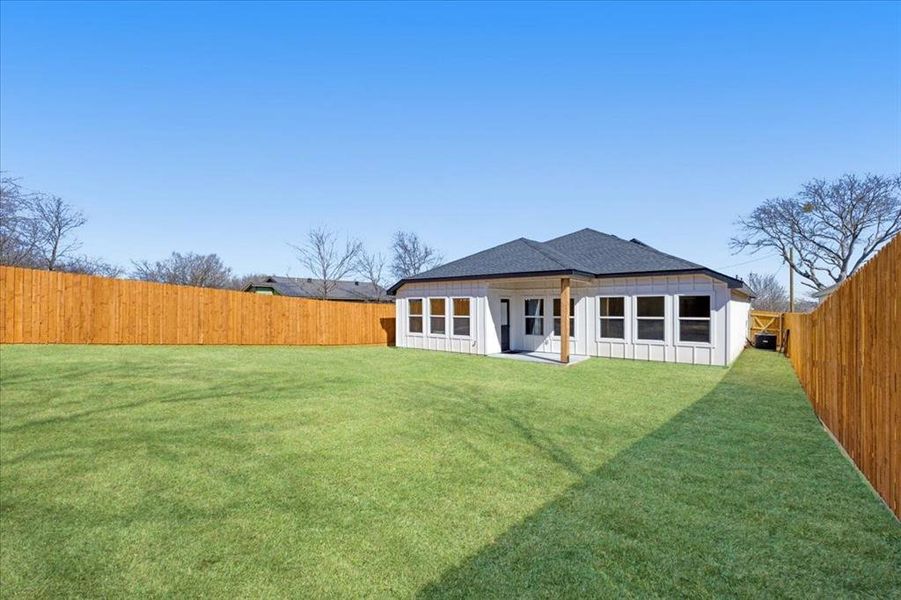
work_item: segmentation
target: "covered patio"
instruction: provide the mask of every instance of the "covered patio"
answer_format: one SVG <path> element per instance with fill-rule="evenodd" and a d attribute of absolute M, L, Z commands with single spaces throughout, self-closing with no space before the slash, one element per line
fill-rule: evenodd
<path fill-rule="evenodd" d="M 591 285 L 590 281 L 584 278 L 552 277 L 530 277 L 502 279 L 489 282 L 487 293 L 497 336 L 497 345 L 486 355 L 523 360 L 556 364 L 566 364 L 577 361 L 576 353 L 582 359 L 587 358 L 584 345 L 577 347 L 576 340 L 574 305 L 577 300 L 572 289 Z"/>

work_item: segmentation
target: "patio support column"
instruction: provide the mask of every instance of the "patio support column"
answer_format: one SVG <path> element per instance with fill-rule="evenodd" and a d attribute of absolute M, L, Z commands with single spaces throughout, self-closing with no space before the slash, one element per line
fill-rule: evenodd
<path fill-rule="evenodd" d="M 561 334 L 560 357 L 560 362 L 565 364 L 569 362 L 570 317 L 570 278 L 561 278 L 560 309 L 560 324 Z"/>

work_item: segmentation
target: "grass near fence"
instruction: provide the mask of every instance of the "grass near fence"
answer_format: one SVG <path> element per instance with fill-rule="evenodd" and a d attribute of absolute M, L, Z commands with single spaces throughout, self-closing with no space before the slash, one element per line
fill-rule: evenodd
<path fill-rule="evenodd" d="M 897 516 L 901 517 L 901 368 L 901 297 L 897 292 L 901 279 L 901 234 L 890 242 L 864 266 L 843 283 L 814 311 L 808 314 L 786 313 L 782 320 L 788 332 L 788 355 L 801 383 L 808 395 L 814 410 Z"/>
<path fill-rule="evenodd" d="M 889 597 L 900 589 L 901 529 L 819 426 L 785 359 L 773 353 L 747 352 L 732 369 L 596 359 L 568 368 L 390 348 L 6 347 L 0 348 L 0 573 L 3 596 L 76 596 L 525 597 L 704 596 Z"/>

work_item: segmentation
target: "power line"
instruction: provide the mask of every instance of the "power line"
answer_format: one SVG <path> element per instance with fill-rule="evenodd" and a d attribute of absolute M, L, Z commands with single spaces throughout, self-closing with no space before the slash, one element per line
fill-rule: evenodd
<path fill-rule="evenodd" d="M 716 267 L 717 270 L 722 270 L 734 267 L 748 264 L 761 261 L 766 259 L 775 257 L 780 256 L 779 253 L 775 253 L 761 257 L 758 257 L 750 260 L 724 266 Z"/>

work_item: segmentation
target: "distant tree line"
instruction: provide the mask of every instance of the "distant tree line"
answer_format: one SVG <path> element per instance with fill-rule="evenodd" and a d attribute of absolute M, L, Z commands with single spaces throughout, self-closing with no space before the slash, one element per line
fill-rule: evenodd
<path fill-rule="evenodd" d="M 82 212 L 58 196 L 26 190 L 18 179 L 4 175 L 0 179 L 0 264 L 6 265 L 112 277 L 129 277 L 137 280 L 212 288 L 243 289 L 251 282 L 268 276 L 263 274 L 235 275 L 216 253 L 174 252 L 161 260 L 134 260 L 128 269 L 79 253 L 82 244 L 78 237 L 79 231 L 88 221 Z M 442 256 L 436 249 L 422 241 L 415 232 L 398 231 L 393 235 L 389 258 L 382 252 L 368 252 L 359 240 L 348 236 L 341 239 L 338 233 L 326 227 L 310 228 L 302 243 L 290 244 L 303 268 L 319 282 L 319 297 L 328 298 L 342 278 L 356 277 L 373 285 L 375 289 L 384 290 L 389 272 L 398 279 L 411 276 L 433 267 L 441 262 Z"/>
<path fill-rule="evenodd" d="M 318 296 L 324 299 L 330 298 L 341 279 L 356 278 L 372 285 L 379 293 L 373 300 L 382 300 L 389 273 L 399 279 L 409 277 L 435 266 L 441 262 L 442 256 L 435 248 L 422 241 L 416 233 L 399 231 L 393 235 L 389 259 L 383 252 L 367 251 L 361 241 L 349 236 L 342 237 L 335 231 L 326 227 L 310 228 L 301 244 L 289 243 L 303 269 L 316 280 Z M 266 278 L 266 274 L 235 275 L 216 254 L 202 254 L 173 252 L 168 258 L 156 261 L 133 261 L 130 276 L 139 280 L 204 287 L 242 289 L 255 280 Z"/>
<path fill-rule="evenodd" d="M 798 193 L 788 198 L 770 198 L 738 221 L 739 233 L 730 240 L 735 252 L 747 251 L 753 254 L 767 250 L 782 258 L 810 290 L 821 290 L 847 278 L 891 238 L 901 232 L 901 175 L 884 176 L 847 174 L 833 181 L 813 180 L 803 185 Z M 0 181 L 0 264 L 117 277 L 125 275 L 141 280 L 206 287 L 240 289 L 264 274 L 235 275 L 218 255 L 174 252 L 166 259 L 132 261 L 131 270 L 79 253 L 82 245 L 76 233 L 88 222 L 84 214 L 58 196 L 24 189 L 19 180 L 2 174 Z M 388 254 L 366 250 L 358 239 L 340 234 L 326 227 L 311 228 L 302 243 L 290 244 L 303 268 L 319 282 L 318 296 L 328 299 L 341 279 L 357 277 L 380 289 L 386 286 L 389 272 L 396 279 L 406 278 L 434 267 L 442 261 L 441 253 L 410 231 L 395 231 Z M 773 276 L 752 274 L 748 284 L 758 293 L 757 308 L 787 306 L 784 291 Z"/>

